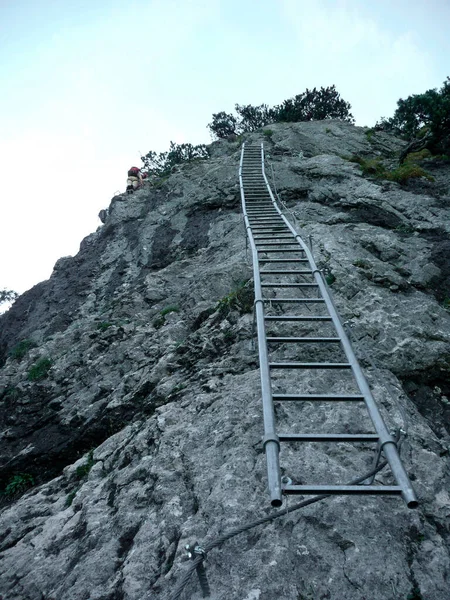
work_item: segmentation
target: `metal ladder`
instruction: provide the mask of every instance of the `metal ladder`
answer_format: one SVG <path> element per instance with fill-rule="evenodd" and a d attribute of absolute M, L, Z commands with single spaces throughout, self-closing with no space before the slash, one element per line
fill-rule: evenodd
<path fill-rule="evenodd" d="M 339 317 L 322 275 L 315 262 L 311 251 L 281 211 L 273 195 L 264 171 L 264 145 L 249 146 L 244 143 L 242 147 L 239 174 L 243 216 L 252 254 L 255 298 L 254 306 L 258 341 L 264 427 L 263 445 L 266 454 L 269 492 L 272 506 L 281 507 L 283 494 L 372 495 L 401 495 L 409 508 L 414 508 L 419 504 L 399 455 L 396 441 L 386 427 Z M 280 465 L 280 449 L 304 442 L 338 443 L 343 442 L 377 444 L 378 457 L 383 451 L 397 485 L 374 485 L 373 481 L 363 485 L 296 485 L 291 480 L 282 484 Z M 276 426 L 276 408 L 283 403 L 313 403 L 313 408 L 329 403 L 337 408 L 341 402 L 363 405 L 376 432 L 370 433 L 278 433 Z M 306 361 L 312 347 L 321 359 L 315 363 Z M 316 378 L 320 392 L 311 390 L 315 373 L 323 376 Z M 290 355 L 287 360 L 273 358 L 279 352 Z M 339 389 L 331 394 L 335 378 Z M 297 356 L 306 354 L 306 360 L 296 361 Z M 332 359 L 320 356 L 331 352 Z M 298 390 L 306 383 L 307 391 Z M 343 358 L 333 359 L 339 353 Z"/>

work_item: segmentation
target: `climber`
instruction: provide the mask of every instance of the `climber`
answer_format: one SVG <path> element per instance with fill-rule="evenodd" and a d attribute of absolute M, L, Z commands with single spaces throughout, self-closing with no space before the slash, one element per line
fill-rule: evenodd
<path fill-rule="evenodd" d="M 109 213 L 109 209 L 103 209 L 99 212 L 98 216 L 100 220 L 103 224 L 105 223 Z"/>
<path fill-rule="evenodd" d="M 126 189 L 127 193 L 132 193 L 136 190 L 142 186 L 142 175 L 140 169 L 137 167 L 131 167 L 128 172 L 127 187 Z"/>

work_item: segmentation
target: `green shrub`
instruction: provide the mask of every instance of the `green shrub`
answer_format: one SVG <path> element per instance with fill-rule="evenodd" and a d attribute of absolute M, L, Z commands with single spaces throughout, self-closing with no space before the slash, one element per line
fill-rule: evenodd
<path fill-rule="evenodd" d="M 110 322 L 102 322 L 97 325 L 97 329 L 103 332 L 104 331 L 105 331 L 114 324 Z"/>
<path fill-rule="evenodd" d="M 365 135 L 368 141 L 370 142 L 372 139 L 375 133 L 375 131 L 372 127 L 365 132 Z"/>
<path fill-rule="evenodd" d="M 18 388 L 14 386 L 10 385 L 9 384 L 1 395 L 0 393 L 0 398 L 7 400 L 11 400 L 14 401 L 18 399 L 20 395 L 20 392 Z"/>
<path fill-rule="evenodd" d="M 270 129 L 264 129 L 263 131 L 263 135 L 269 138 L 273 135 L 273 131 Z"/>
<path fill-rule="evenodd" d="M 30 349 L 37 347 L 37 344 L 33 340 L 29 339 L 25 339 L 21 341 L 9 351 L 9 356 L 14 359 L 20 360 L 27 354 Z"/>
<path fill-rule="evenodd" d="M 93 450 L 91 450 L 88 455 L 87 462 L 76 469 L 76 476 L 81 479 L 82 478 L 88 475 L 88 474 L 95 463 L 95 461 L 93 457 Z"/>
<path fill-rule="evenodd" d="M 50 358 L 41 358 L 38 362 L 33 365 L 30 369 L 27 377 L 29 381 L 36 381 L 44 379 L 47 375 L 53 363 Z"/>
<path fill-rule="evenodd" d="M 416 164 L 412 162 L 405 162 L 404 164 L 393 170 L 385 173 L 385 178 L 398 183 L 403 184 L 407 183 L 409 179 L 424 177 L 430 181 L 435 181 L 434 177 L 429 174 L 423 168 Z"/>
<path fill-rule="evenodd" d="M 443 306 L 446 310 L 450 310 L 450 299 L 449 297 L 445 297 L 443 301 Z"/>
<path fill-rule="evenodd" d="M 4 495 L 8 497 L 13 497 L 24 492 L 35 484 L 34 479 L 30 474 L 26 473 L 18 473 L 11 477 L 6 486 L 4 491 Z"/>
<path fill-rule="evenodd" d="M 326 274 L 325 279 L 326 283 L 330 286 L 336 281 L 336 278 L 333 273 L 330 272 Z"/>

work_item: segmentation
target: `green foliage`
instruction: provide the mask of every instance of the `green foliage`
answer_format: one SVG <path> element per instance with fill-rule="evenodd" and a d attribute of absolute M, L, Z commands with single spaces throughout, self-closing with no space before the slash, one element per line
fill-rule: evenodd
<path fill-rule="evenodd" d="M 431 152 L 427 149 L 426 148 L 424 149 L 416 152 L 412 152 L 408 154 L 407 155 L 404 162 L 409 162 L 416 163 L 427 158 L 431 158 L 432 156 Z"/>
<path fill-rule="evenodd" d="M 236 104 L 235 108 L 238 118 L 231 114 L 223 112 L 213 114 L 212 122 L 208 126 L 213 137 L 220 138 L 226 138 L 232 135 L 255 131 L 272 123 L 281 122 L 295 122 L 328 119 L 339 119 L 350 122 L 354 122 L 354 118 L 350 112 L 351 105 L 343 100 L 333 85 L 327 88 L 308 90 L 290 99 L 285 100 L 279 105 L 270 108 L 265 104 L 257 106 Z"/>
<path fill-rule="evenodd" d="M 415 231 L 414 227 L 402 224 L 395 227 L 395 231 L 400 232 L 398 233 L 411 234 L 415 232 Z"/>
<path fill-rule="evenodd" d="M 222 316 L 228 315 L 231 310 L 238 310 L 240 314 L 248 313 L 253 311 L 254 295 L 253 287 L 249 285 L 249 281 L 238 282 L 237 287 L 219 301 L 216 308 Z"/>
<path fill-rule="evenodd" d="M 373 128 L 369 128 L 365 133 L 366 137 L 369 142 L 371 141 L 374 135 L 375 131 Z"/>
<path fill-rule="evenodd" d="M 408 593 L 407 600 L 423 600 L 423 598 L 420 589 L 416 586 L 415 585 L 409 594 Z"/>
<path fill-rule="evenodd" d="M 158 329 L 164 325 L 166 321 L 165 316 L 173 312 L 179 312 L 180 308 L 176 305 L 171 305 L 162 309 L 159 314 L 154 320 L 153 322 L 153 326 L 157 329 Z"/>
<path fill-rule="evenodd" d="M 163 316 L 163 317 L 172 312 L 179 312 L 180 308 L 176 305 L 171 305 L 164 308 L 160 311 L 161 316 Z"/>
<path fill-rule="evenodd" d="M 385 174 L 385 169 L 382 163 L 380 158 L 368 159 L 355 155 L 353 155 L 349 160 L 354 163 L 359 164 L 364 175 L 369 175 L 382 178 Z"/>
<path fill-rule="evenodd" d="M 306 89 L 304 93 L 297 95 L 293 98 L 284 101 L 281 105 L 274 107 L 274 120 L 277 122 L 293 122 L 328 119 L 339 119 L 350 122 L 354 122 L 354 117 L 350 112 L 351 104 L 342 100 L 334 85 L 330 87 L 310 90 Z"/>
<path fill-rule="evenodd" d="M 13 302 L 19 295 L 18 293 L 12 290 L 8 290 L 4 288 L 4 289 L 0 290 L 0 304 L 2 304 L 6 302 Z"/>
<path fill-rule="evenodd" d="M 97 325 L 97 329 L 103 332 L 113 325 L 113 323 L 109 322 L 102 322 Z"/>
<path fill-rule="evenodd" d="M 7 484 L 3 493 L 7 497 L 14 497 L 19 494 L 23 494 L 27 489 L 33 486 L 35 482 L 33 477 L 27 473 L 18 473 L 11 477 Z"/>
<path fill-rule="evenodd" d="M 445 297 L 443 301 L 443 306 L 446 310 L 450 310 L 450 299 L 449 297 Z"/>
<path fill-rule="evenodd" d="M 29 381 L 36 381 L 44 379 L 47 375 L 52 365 L 52 360 L 46 357 L 42 358 L 30 368 L 29 372 L 27 377 Z"/>
<path fill-rule="evenodd" d="M 6 400 L 14 401 L 18 399 L 20 395 L 20 392 L 18 388 L 14 386 L 10 385 L 8 385 L 4 391 L 4 392 L 0 394 L 0 398 L 2 398 Z"/>
<path fill-rule="evenodd" d="M 412 160 L 406 162 L 395 169 L 390 171 L 386 170 L 380 158 L 367 159 L 354 155 L 349 160 L 352 162 L 359 164 L 364 175 L 371 176 L 380 179 L 387 179 L 402 184 L 407 183 L 409 179 L 414 178 L 425 177 L 430 181 L 434 181 L 434 178 L 421 167 Z"/>
<path fill-rule="evenodd" d="M 167 152 L 157 153 L 151 150 L 144 156 L 140 158 L 144 164 L 144 168 L 150 175 L 158 177 L 168 176 L 176 165 L 187 163 L 196 160 L 209 158 L 209 154 L 206 145 L 202 144 L 194 146 L 191 143 L 177 144 L 171 141 L 169 151 Z"/>
<path fill-rule="evenodd" d="M 449 153 L 450 149 L 450 78 L 446 77 L 441 90 L 431 89 L 421 94 L 411 95 L 406 100 L 398 99 L 397 108 L 393 117 L 388 119 L 383 118 L 375 127 L 390 131 L 407 139 L 422 137 L 427 139 L 426 146 L 433 154 L 444 153 Z"/>
<path fill-rule="evenodd" d="M 68 494 L 66 498 L 65 505 L 66 507 L 70 507 L 72 504 L 77 492 L 77 490 L 74 490 Z"/>
<path fill-rule="evenodd" d="M 264 129 L 263 131 L 263 135 L 266 137 L 270 138 L 273 134 L 273 130 L 269 129 Z"/>
<path fill-rule="evenodd" d="M 328 128 L 328 126 L 325 130 L 326 133 L 328 134 L 332 133 L 332 132 L 331 128 Z"/>
<path fill-rule="evenodd" d="M 416 178 L 424 177 L 430 181 L 435 181 L 434 177 L 427 173 L 423 168 L 416 164 L 411 162 L 402 164 L 396 169 L 385 173 L 385 178 L 399 183 L 403 184 L 407 183 L 409 179 Z"/>
<path fill-rule="evenodd" d="M 223 112 L 216 113 L 212 115 L 212 121 L 207 127 L 209 128 L 212 135 L 217 138 L 223 139 L 233 135 L 236 135 L 237 131 L 237 119 L 233 114 L 229 114 L 222 111 Z"/>
<path fill-rule="evenodd" d="M 93 457 L 93 450 L 90 450 L 86 463 L 76 468 L 76 476 L 80 479 L 88 475 L 88 474 L 95 463 L 95 461 Z"/>
<path fill-rule="evenodd" d="M 327 273 L 325 277 L 326 282 L 330 287 L 336 280 L 336 278 L 333 273 L 329 272 L 330 273 Z"/>
<path fill-rule="evenodd" d="M 37 347 L 37 344 L 33 340 L 29 339 L 25 339 L 21 341 L 9 351 L 9 356 L 14 359 L 20 360 L 27 354 L 30 349 Z"/>
<path fill-rule="evenodd" d="M 364 269 L 368 269 L 370 268 L 370 264 L 366 261 L 361 259 L 357 259 L 357 260 L 353 262 L 353 265 L 360 268 Z"/>

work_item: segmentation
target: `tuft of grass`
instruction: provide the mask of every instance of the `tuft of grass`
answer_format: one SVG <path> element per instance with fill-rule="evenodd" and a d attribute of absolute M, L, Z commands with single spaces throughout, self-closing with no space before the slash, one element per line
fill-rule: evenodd
<path fill-rule="evenodd" d="M 6 497 L 11 498 L 24 493 L 28 489 L 33 486 L 35 482 L 33 476 L 27 473 L 17 473 L 11 477 L 7 484 L 3 493 Z"/>
<path fill-rule="evenodd" d="M 161 316 L 163 316 L 163 317 L 173 312 L 179 312 L 180 310 L 178 306 L 176 305 L 172 305 L 164 308 L 160 311 Z"/>
<path fill-rule="evenodd" d="M 236 309 L 241 314 L 249 313 L 253 311 L 254 299 L 254 292 L 252 287 L 248 285 L 249 280 L 237 283 L 237 287 L 219 301 L 215 309 L 223 316 L 228 315 L 230 311 Z"/>
<path fill-rule="evenodd" d="M 420 166 L 413 162 L 405 162 L 404 164 L 393 170 L 385 173 L 385 177 L 390 180 L 401 184 L 405 184 L 411 179 L 423 177 L 430 181 L 435 181 L 435 178 L 432 176 Z"/>
<path fill-rule="evenodd" d="M 25 339 L 21 341 L 9 351 L 9 356 L 14 359 L 20 360 L 27 354 L 30 349 L 37 347 L 37 344 L 33 340 L 29 339 Z"/>
<path fill-rule="evenodd" d="M 273 134 L 273 131 L 270 129 L 264 129 L 263 131 L 263 135 L 266 137 L 270 138 Z"/>
<path fill-rule="evenodd" d="M 332 132 L 331 128 L 327 127 L 326 126 L 325 132 L 328 134 L 332 133 Z"/>
<path fill-rule="evenodd" d="M 375 133 L 375 130 L 373 128 L 369 128 L 365 133 L 365 135 L 368 141 L 370 142 L 372 139 Z"/>
<path fill-rule="evenodd" d="M 411 234 L 415 232 L 415 231 L 414 227 L 406 225 L 397 225 L 399 226 L 395 227 L 395 231 L 402 233 L 409 234 Z"/>
<path fill-rule="evenodd" d="M 0 393 L 0 398 L 7 400 L 14 401 L 18 399 L 20 395 L 20 392 L 18 388 L 14 386 L 10 385 L 9 384 L 1 395 Z"/>
<path fill-rule="evenodd" d="M 427 149 L 423 149 L 423 150 L 416 152 L 412 152 L 407 155 L 404 162 L 407 163 L 407 162 L 416 163 L 427 158 L 431 158 L 432 156 L 431 152 Z"/>
<path fill-rule="evenodd" d="M 39 360 L 31 367 L 26 378 L 30 381 L 38 381 L 43 379 L 47 376 L 50 369 L 53 363 L 52 359 L 45 357 Z"/>
<path fill-rule="evenodd" d="M 88 455 L 87 462 L 76 469 L 76 476 L 81 479 L 82 478 L 88 475 L 88 474 L 95 463 L 95 461 L 93 457 L 93 450 L 91 450 Z"/>
<path fill-rule="evenodd" d="M 113 323 L 109 322 L 102 322 L 97 325 L 97 330 L 99 330 L 102 332 L 106 331 L 107 329 L 113 325 Z"/>
<path fill-rule="evenodd" d="M 370 264 L 366 261 L 361 259 L 357 259 L 357 260 L 353 262 L 353 265 L 360 268 L 364 269 L 368 269 L 370 268 Z"/>
<path fill-rule="evenodd" d="M 450 299 L 449 297 L 445 297 L 443 301 L 443 306 L 445 309 L 450 311 Z"/>
<path fill-rule="evenodd" d="M 77 492 L 77 490 L 74 490 L 68 494 L 65 501 L 65 505 L 66 507 L 70 507 L 72 504 Z"/>
<path fill-rule="evenodd" d="M 327 284 L 327 285 L 331 286 L 336 281 L 336 277 L 335 276 L 332 272 L 328 272 L 325 276 L 325 280 Z"/>
<path fill-rule="evenodd" d="M 357 155 L 352 155 L 349 161 L 359 165 L 364 175 L 368 175 L 377 177 L 382 178 L 385 174 L 385 168 L 380 158 L 369 159 L 365 159 Z"/>

